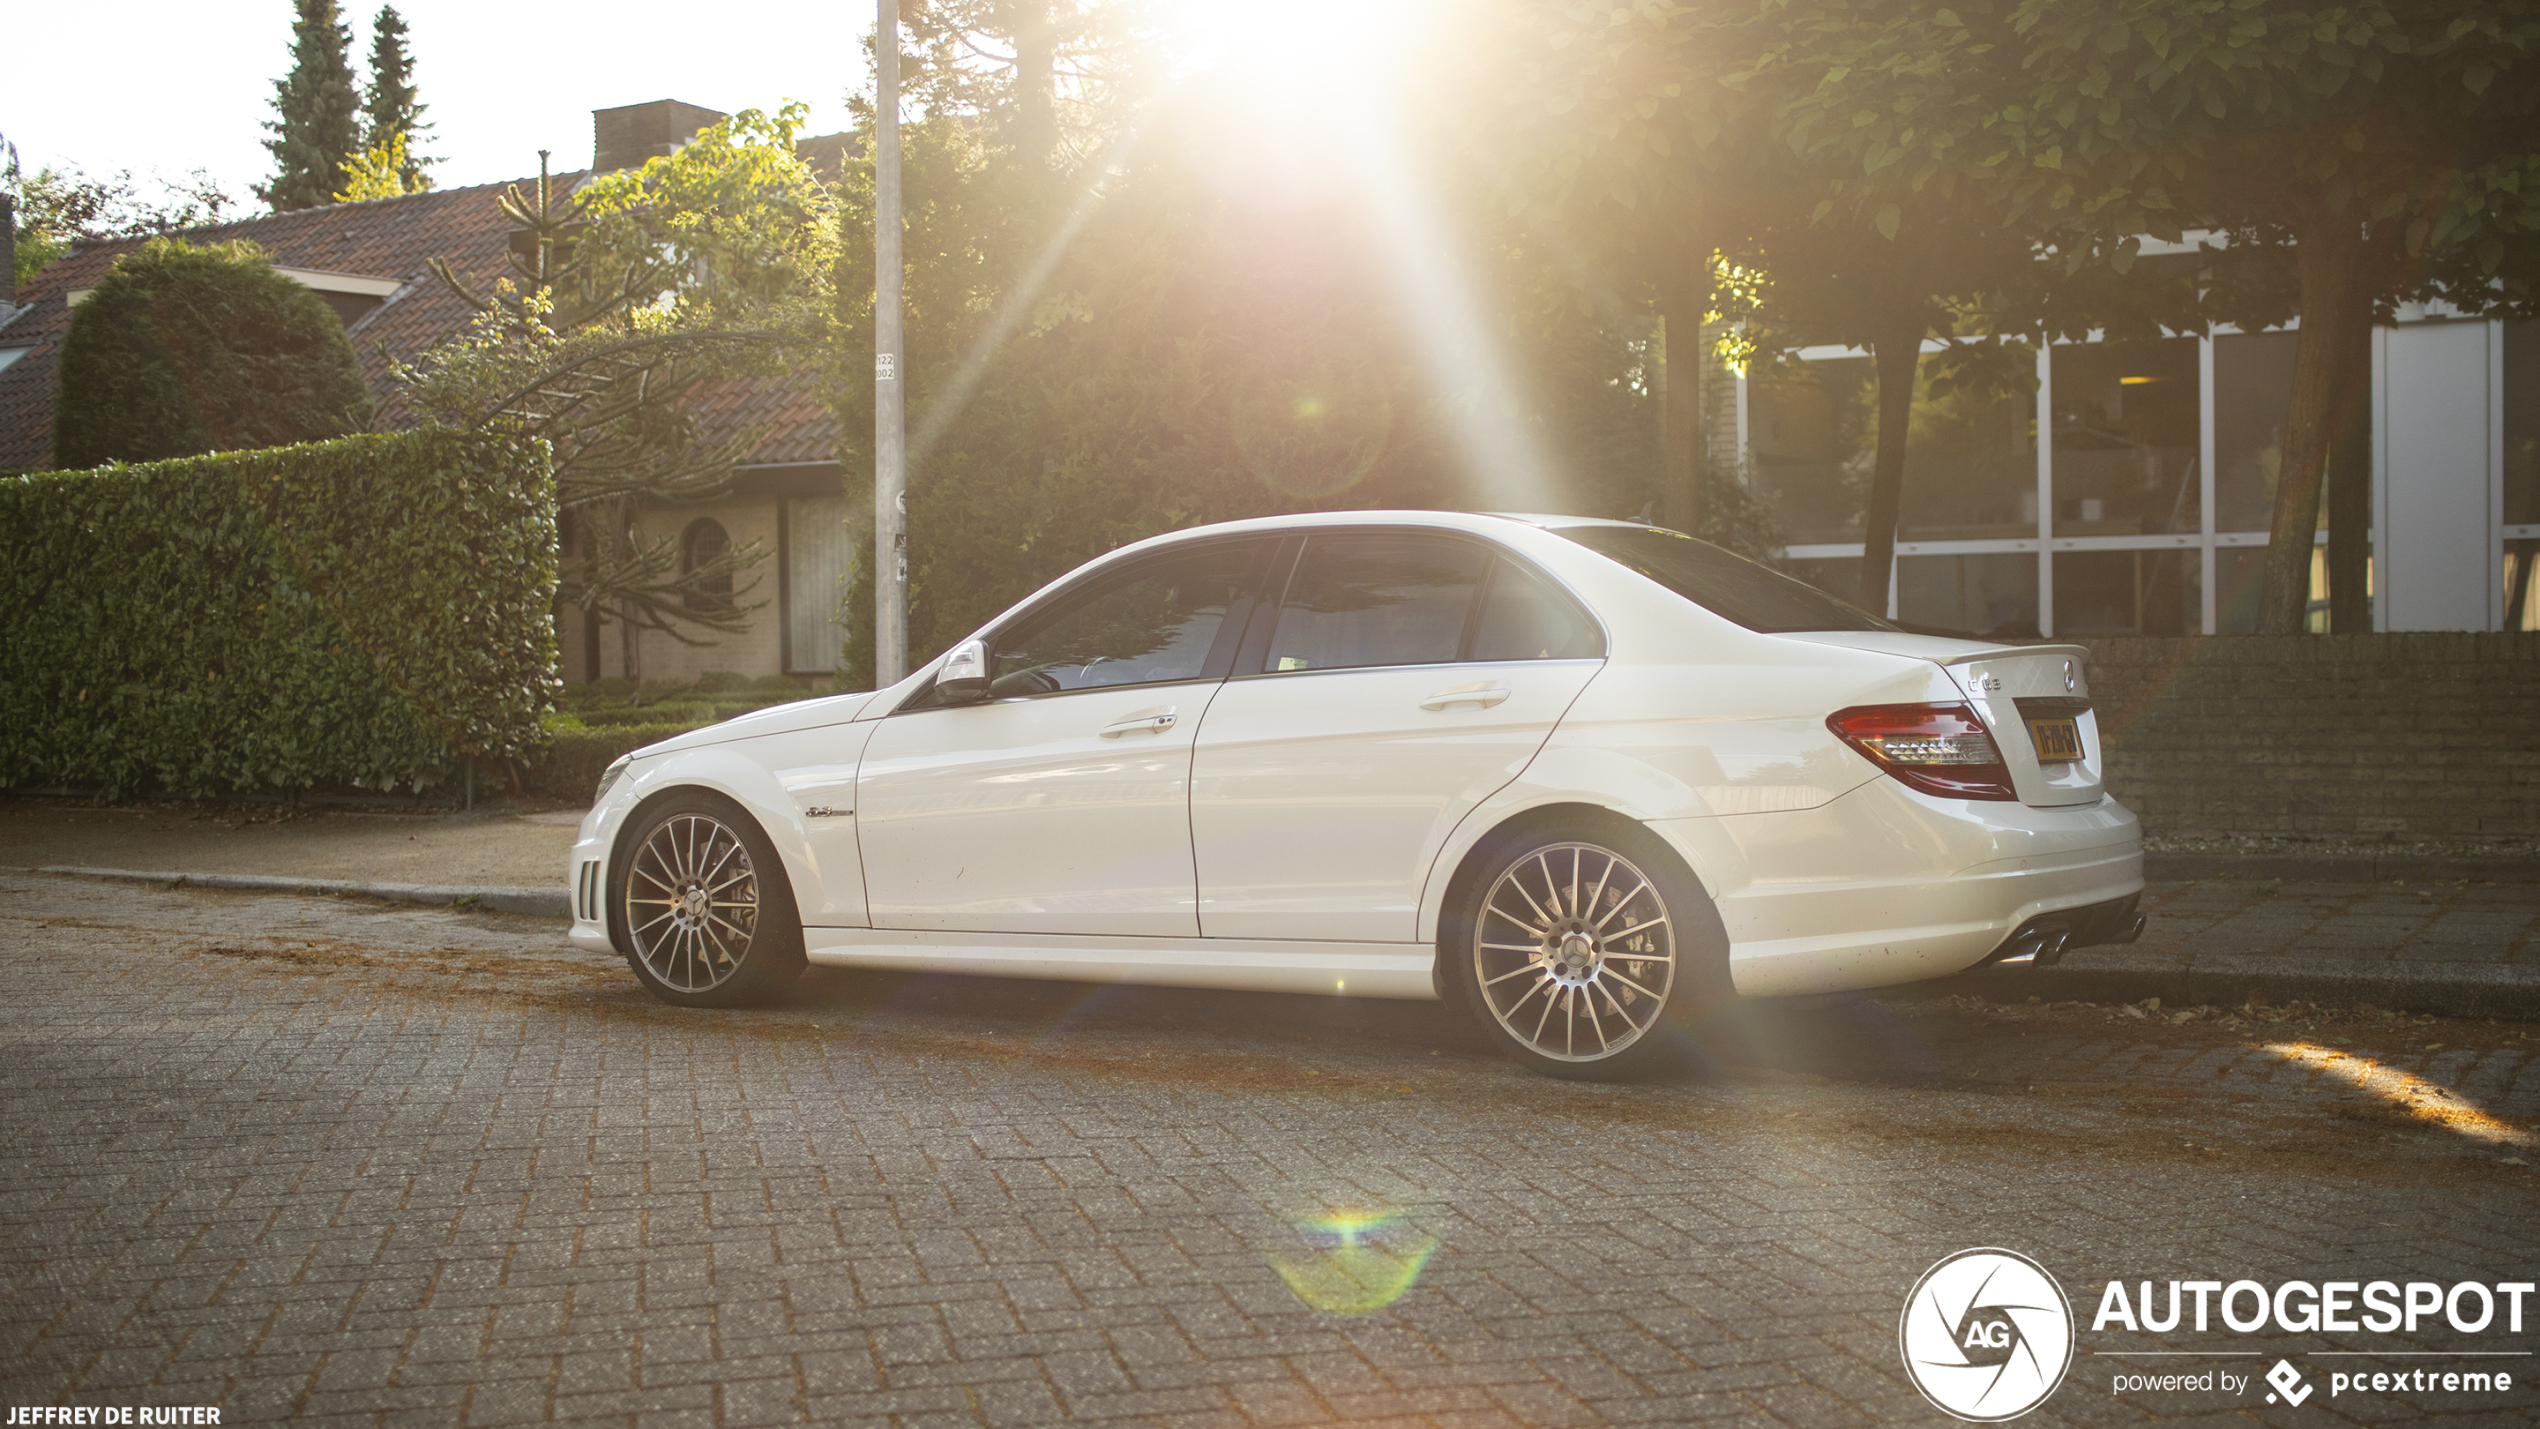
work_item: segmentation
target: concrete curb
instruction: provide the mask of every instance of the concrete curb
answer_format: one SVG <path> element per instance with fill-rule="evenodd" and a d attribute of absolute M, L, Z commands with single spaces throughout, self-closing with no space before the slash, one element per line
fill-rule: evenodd
<path fill-rule="evenodd" d="M 2386 881 L 2540 883 L 2540 858 L 2505 856 L 2418 854 L 2297 854 L 2206 852 L 2148 852 L 2143 856 L 2147 882 L 2225 881 L 2373 882 Z"/>
<path fill-rule="evenodd" d="M 2298 1000 L 2332 1007 L 2366 1003 L 2383 1008 L 2461 1017 L 2540 1020 L 2540 969 L 2503 964 L 2351 962 L 2259 956 L 2216 956 L 2185 965 L 2089 949 L 2070 954 L 2058 965 L 2032 969 L 1993 967 L 1896 990 L 1907 995 L 1977 995 L 1991 1001 L 2019 1002 L 2033 996 L 2046 1001 L 2131 1002 L 2157 996 L 2167 1005 L 2242 1006 L 2254 990 L 2275 1006 Z"/>
<path fill-rule="evenodd" d="M 289 892 L 360 896 L 388 901 L 440 906 L 468 903 L 476 910 L 569 920 L 572 914 L 569 890 L 561 888 L 374 883 L 229 873 L 187 873 L 62 866 L 37 867 L 36 872 L 118 881 L 261 892 Z"/>

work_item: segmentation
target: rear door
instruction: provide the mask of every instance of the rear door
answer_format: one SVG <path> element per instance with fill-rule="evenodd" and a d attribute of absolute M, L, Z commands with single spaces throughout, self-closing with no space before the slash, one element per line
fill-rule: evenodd
<path fill-rule="evenodd" d="M 1416 939 L 1418 897 L 1441 845 L 1466 813 L 1521 772 L 1603 660 L 1603 633 L 1582 606 L 1538 572 L 1479 540 L 1435 531 L 1314 532 L 1295 549 L 1251 633 L 1201 726 L 1194 758 L 1191 815 L 1203 934 L 1214 937 L 1400 942 Z"/>

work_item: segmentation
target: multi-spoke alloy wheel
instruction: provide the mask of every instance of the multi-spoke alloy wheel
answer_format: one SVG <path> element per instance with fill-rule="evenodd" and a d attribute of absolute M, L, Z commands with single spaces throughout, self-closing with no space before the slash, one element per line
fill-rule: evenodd
<path fill-rule="evenodd" d="M 706 992 L 738 973 L 748 953 L 760 917 L 756 869 L 736 833 L 722 822 L 702 814 L 682 814 L 662 821 L 643 843 L 630 867 L 625 897 L 629 932 L 639 956 L 664 984 L 686 993 Z"/>
<path fill-rule="evenodd" d="M 1500 873 L 1478 905 L 1472 952 L 1474 981 L 1484 1005 L 1501 1029 L 1524 1050 L 1556 1062 L 1598 1062 L 1617 1056 L 1646 1035 L 1662 1015 L 1676 980 L 1676 932 L 1664 897 L 1650 876 L 1628 858 L 1591 842 L 1558 842 L 1540 845 Z"/>
<path fill-rule="evenodd" d="M 764 999 L 801 971 L 801 954 L 791 898 L 763 835 L 745 816 L 704 795 L 676 799 L 635 830 L 618 879 L 621 946 L 646 985 L 665 1000 L 692 1005 L 724 1005 Z"/>

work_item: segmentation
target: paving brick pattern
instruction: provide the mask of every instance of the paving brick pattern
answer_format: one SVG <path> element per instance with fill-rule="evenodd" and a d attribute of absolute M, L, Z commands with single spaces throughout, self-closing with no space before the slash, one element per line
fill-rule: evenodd
<path fill-rule="evenodd" d="M 2540 1087 L 2530 1028 L 2481 1023 L 2320 1022 L 2299 1009 L 2231 1027 L 2163 1012 L 1837 1002 L 1758 1016 L 1759 1070 L 1616 1087 L 1549 1082 L 1503 1065 L 1438 1007 L 815 973 L 787 1005 L 755 1013 L 682 1013 L 646 1001 L 619 965 L 557 946 L 553 924 L 303 899 L 149 890 L 9 875 L 0 950 L 0 1374 L 9 1404 L 219 1404 L 224 1422 L 1025 1425 L 1940 1423 L 1899 1369 L 1895 1326 L 1905 1291 L 1931 1261 L 1970 1244 L 2015 1246 L 2053 1268 L 2085 1317 L 2108 1277 L 2540 1279 L 2540 1193 L 2526 1167 Z M 2089 1358 L 2032 1423 L 2278 1415 L 2248 1400 L 2112 1393 Z M 2503 1401 L 2396 1395 L 2312 1399 L 2301 1420 L 2520 1419 L 2540 1404 L 2527 1386 Z M 2275 1049 L 2310 1041 L 2352 1049 L 2436 1110 L 2410 1111 Z M 1389 1301 L 1370 1265 L 1419 1270 Z M 2291 1354 L 2319 1344 L 2254 1335 L 2237 1346 Z"/>

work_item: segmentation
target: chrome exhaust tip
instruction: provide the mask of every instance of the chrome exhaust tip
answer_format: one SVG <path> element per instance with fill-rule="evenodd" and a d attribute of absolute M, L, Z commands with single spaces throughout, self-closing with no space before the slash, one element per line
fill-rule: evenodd
<path fill-rule="evenodd" d="M 2148 916 L 2138 913 L 2132 920 L 2124 932 L 2116 941 L 2121 944 L 2130 944 L 2138 941 L 2145 929 L 2148 921 Z"/>
<path fill-rule="evenodd" d="M 1995 966 L 2031 966 L 2037 961 L 2045 936 L 2037 930 L 2030 930 L 2022 933 L 2009 944 L 2001 955 L 1992 960 Z"/>
<path fill-rule="evenodd" d="M 2058 962 L 2067 949 L 2071 936 L 2070 932 L 2056 932 L 2042 942 L 2035 955 L 2033 966 L 2050 966 Z"/>

